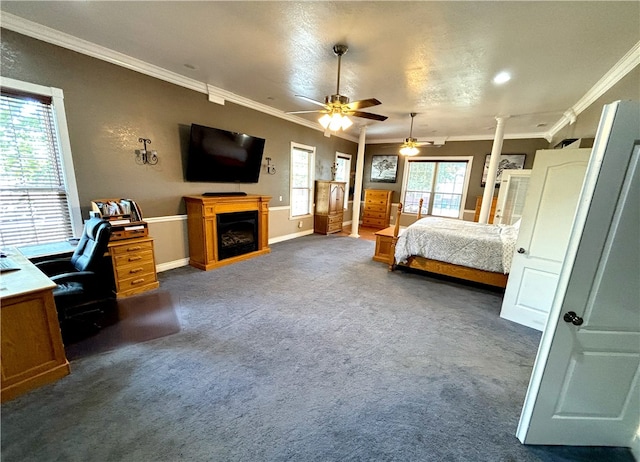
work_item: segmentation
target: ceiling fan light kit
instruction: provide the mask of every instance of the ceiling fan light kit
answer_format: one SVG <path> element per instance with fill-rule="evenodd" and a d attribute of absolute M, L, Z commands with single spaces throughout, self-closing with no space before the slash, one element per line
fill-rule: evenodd
<path fill-rule="evenodd" d="M 335 131 L 348 129 L 353 123 L 349 117 L 350 116 L 380 121 L 384 121 L 388 118 L 382 115 L 364 112 L 358 109 L 379 105 L 382 103 L 374 98 L 350 102 L 348 97 L 340 94 L 340 80 L 341 58 L 348 50 L 347 45 L 337 44 L 332 48 L 334 52 L 338 57 L 337 87 L 335 94 L 326 96 L 323 103 L 301 95 L 295 95 L 310 102 L 325 107 L 321 110 L 309 111 L 291 111 L 286 113 L 291 114 L 295 114 L 316 112 L 323 114 L 318 121 L 326 131 Z"/>

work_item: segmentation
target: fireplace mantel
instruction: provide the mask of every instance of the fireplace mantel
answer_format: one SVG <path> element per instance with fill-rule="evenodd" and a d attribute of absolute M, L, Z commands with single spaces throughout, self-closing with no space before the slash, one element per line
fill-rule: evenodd
<path fill-rule="evenodd" d="M 184 196 L 187 212 L 187 217 L 190 265 L 203 270 L 208 270 L 269 253 L 270 249 L 268 245 L 268 206 L 271 196 L 255 195 L 245 196 Z M 233 257 L 223 259 L 219 258 L 217 231 L 217 215 L 245 211 L 257 211 L 258 223 L 257 250 Z"/>

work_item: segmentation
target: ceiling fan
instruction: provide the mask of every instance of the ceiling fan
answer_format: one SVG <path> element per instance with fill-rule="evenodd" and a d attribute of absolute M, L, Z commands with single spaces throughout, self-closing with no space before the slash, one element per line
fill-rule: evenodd
<path fill-rule="evenodd" d="M 359 111 L 361 109 L 382 104 L 379 100 L 372 98 L 350 102 L 348 97 L 340 94 L 340 80 L 341 58 L 348 50 L 348 45 L 336 44 L 333 48 L 334 53 L 338 56 L 337 88 L 335 94 L 326 96 L 324 103 L 302 95 L 294 95 L 312 103 L 324 107 L 319 110 L 295 111 L 286 112 L 289 114 L 316 113 L 324 114 L 319 121 L 326 130 L 336 131 L 340 129 L 346 130 L 352 123 L 348 116 L 363 118 L 379 121 L 383 121 L 388 118 L 382 115 Z"/>
<path fill-rule="evenodd" d="M 420 152 L 418 147 L 423 146 L 430 146 L 434 145 L 434 141 L 425 141 L 421 142 L 412 137 L 413 122 L 416 114 L 415 112 L 410 113 L 411 119 L 411 123 L 410 134 L 408 138 L 406 138 L 400 148 L 400 154 L 408 156 L 415 156 Z"/>

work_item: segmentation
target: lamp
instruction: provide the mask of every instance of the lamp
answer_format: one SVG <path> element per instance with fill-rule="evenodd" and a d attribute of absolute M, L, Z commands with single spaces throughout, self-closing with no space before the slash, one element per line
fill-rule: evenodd
<path fill-rule="evenodd" d="M 135 150 L 136 158 L 136 163 L 141 165 L 146 164 L 153 165 L 157 164 L 159 159 L 155 150 L 147 151 L 147 144 L 151 144 L 151 140 L 144 138 L 139 138 L 139 142 L 143 143 L 143 149 Z"/>

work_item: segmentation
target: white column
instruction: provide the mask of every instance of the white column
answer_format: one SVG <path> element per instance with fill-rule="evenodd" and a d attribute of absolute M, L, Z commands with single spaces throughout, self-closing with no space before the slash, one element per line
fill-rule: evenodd
<path fill-rule="evenodd" d="M 480 212 L 479 217 L 479 223 L 487 224 L 489 220 L 490 211 L 495 189 L 495 183 L 497 175 L 497 171 L 503 143 L 505 118 L 501 117 L 496 117 L 497 124 L 489 165 Z"/>
<path fill-rule="evenodd" d="M 367 126 L 362 126 L 360 131 L 356 165 L 356 174 L 355 178 L 354 191 L 352 215 L 352 224 L 350 237 L 358 238 L 359 222 L 360 211 L 362 191 L 362 187 L 364 168 L 364 156 Z"/>

